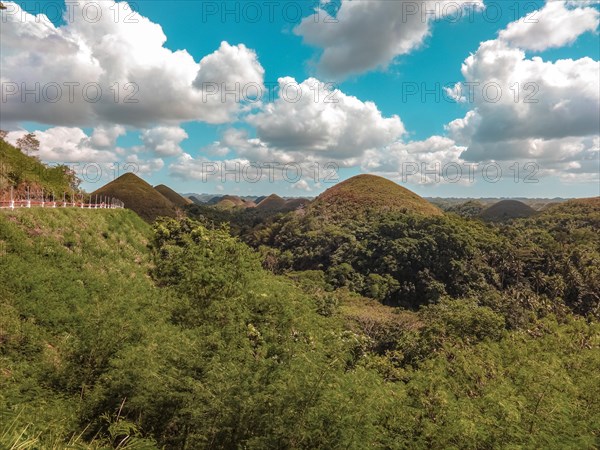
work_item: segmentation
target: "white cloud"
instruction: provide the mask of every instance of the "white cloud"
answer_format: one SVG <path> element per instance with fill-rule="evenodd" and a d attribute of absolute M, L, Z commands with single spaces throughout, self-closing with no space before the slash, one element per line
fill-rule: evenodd
<path fill-rule="evenodd" d="M 309 184 L 306 180 L 302 179 L 292 185 L 292 188 L 298 190 L 309 192 L 312 190 Z"/>
<path fill-rule="evenodd" d="M 550 48 L 561 47 L 572 43 L 583 33 L 595 31 L 598 27 L 600 13 L 594 7 L 586 7 L 585 3 L 577 2 L 571 4 L 577 7 L 568 7 L 564 1 L 549 1 L 541 10 L 535 11 L 516 21 L 509 24 L 506 29 L 502 30 L 499 35 L 499 39 L 507 42 L 514 46 L 527 50 L 540 51 Z"/>
<path fill-rule="evenodd" d="M 540 139 L 553 140 L 571 137 L 582 138 L 598 134 L 600 121 L 598 81 L 600 77 L 600 69 L 598 62 L 586 57 L 576 60 L 545 61 L 538 57 L 527 59 L 522 50 L 510 47 L 504 42 L 496 40 L 482 43 L 476 53 L 465 60 L 462 70 L 466 82 L 479 83 L 473 101 L 475 107 L 465 118 L 451 122 L 448 126 L 450 136 L 462 143 L 470 139 L 471 144 L 464 157 L 471 160 L 478 160 L 488 158 L 501 159 L 515 156 L 501 147 L 488 144 L 510 140 Z M 483 95 L 483 90 L 489 87 L 487 98 Z M 524 156 L 527 152 L 525 145 L 522 150 Z"/>
<path fill-rule="evenodd" d="M 325 75 L 337 78 L 386 66 L 397 56 L 408 53 L 421 45 L 430 32 L 430 23 L 437 19 L 445 19 L 455 21 L 472 13 L 474 9 L 482 6 L 483 2 L 479 0 L 438 0 L 360 1 L 342 0 L 335 14 L 330 14 L 332 4 L 327 2 L 321 4 L 314 14 L 304 19 L 293 31 L 302 37 L 306 43 L 324 49 L 317 64 L 319 71 Z"/>
<path fill-rule="evenodd" d="M 93 137 L 89 137 L 82 129 L 71 127 L 55 127 L 42 131 L 35 131 L 35 134 L 40 143 L 39 152 L 34 156 L 38 156 L 41 160 L 53 162 L 78 163 L 78 162 L 109 163 L 117 160 L 117 156 L 115 152 L 102 147 L 95 144 Z M 17 139 L 23 136 L 28 131 L 12 131 L 7 136 L 7 140 L 14 145 Z"/>
<path fill-rule="evenodd" d="M 379 174 L 394 179 L 401 179 L 404 174 L 415 173 L 408 178 L 410 182 L 416 184 L 432 184 L 452 180 L 457 171 L 456 164 L 461 165 L 466 162 L 459 157 L 466 148 L 457 145 L 452 139 L 440 136 L 432 136 L 423 141 L 397 142 L 384 149 L 370 151 L 366 153 L 361 165 L 362 171 Z M 462 177 L 461 182 L 469 182 L 468 177 Z M 465 167 L 465 172 L 469 169 Z"/>
<path fill-rule="evenodd" d="M 96 148 L 103 148 L 108 149 L 114 147 L 119 136 L 123 135 L 127 132 L 124 126 L 118 125 L 114 125 L 110 126 L 100 126 L 94 129 L 90 141 L 91 145 Z"/>
<path fill-rule="evenodd" d="M 174 126 L 161 126 L 143 131 L 140 136 L 146 150 L 150 151 L 159 156 L 174 156 L 183 152 L 179 144 L 188 137 L 187 133 L 182 128 Z"/>
<path fill-rule="evenodd" d="M 310 78 L 299 84 L 291 77 L 279 78 L 279 96 L 274 102 L 266 105 L 262 111 L 247 118 L 248 123 L 256 127 L 258 141 L 249 142 L 254 153 L 273 151 L 284 152 L 290 154 L 297 152 L 306 157 L 339 161 L 360 157 L 366 150 L 378 148 L 396 141 L 405 131 L 403 123 L 398 116 L 394 115 L 388 118 L 384 117 L 373 102 L 365 102 L 336 90 L 314 78 Z"/>
<path fill-rule="evenodd" d="M 264 68 L 260 65 L 255 51 L 242 44 L 233 46 L 223 41 L 219 49 L 213 53 L 204 57 L 200 62 L 200 66 L 194 84 L 197 88 L 202 89 L 204 83 L 221 83 L 232 86 L 236 83 L 254 83 L 263 89 Z"/>
<path fill-rule="evenodd" d="M 145 159 L 139 158 L 137 154 L 133 154 L 129 156 L 128 155 L 126 164 L 138 174 L 149 175 L 160 170 L 164 167 L 164 163 L 163 159 L 159 158 L 155 158 Z"/>
<path fill-rule="evenodd" d="M 178 157 L 176 161 L 169 165 L 169 174 L 179 179 L 199 181 L 205 182 L 209 180 L 224 181 L 238 181 L 242 179 L 243 172 L 242 168 L 248 165 L 250 161 L 240 158 L 235 158 L 227 160 L 213 161 L 203 156 L 195 158 L 188 153 L 184 153 Z"/>
<path fill-rule="evenodd" d="M 600 91 L 598 87 L 600 76 L 600 65 L 590 57 L 547 61 L 539 57 L 527 58 L 523 48 L 542 49 L 565 45 L 574 41 L 581 33 L 595 29 L 598 24 L 598 12 L 587 8 L 572 9 L 557 1 L 546 4 L 536 16 L 538 23 L 515 22 L 499 33 L 499 38 L 481 43 L 477 52 L 466 59 L 462 67 L 465 82 L 475 86 L 471 100 L 474 108 L 462 118 L 452 121 L 446 127 L 449 137 L 458 144 L 467 148 L 459 157 L 470 162 L 491 161 L 534 161 L 540 165 L 540 173 L 571 179 L 577 173 L 583 181 L 583 174 L 598 176 L 598 136 L 600 132 Z M 463 94 L 467 90 L 464 86 L 456 86 L 454 92 Z"/>
<path fill-rule="evenodd" d="M 223 99 L 194 85 L 203 79 L 217 84 L 226 82 L 262 84 L 264 72 L 254 52 L 243 45 L 233 46 L 223 41 L 218 50 L 202 59 L 198 64 L 186 50 L 171 51 L 165 47 L 166 37 L 160 26 L 137 13 L 131 13 L 127 3 L 110 1 L 90 2 L 81 0 L 69 2 L 68 16 L 64 25 L 56 27 L 42 15 L 37 17 L 24 12 L 16 3 L 6 2 L 7 9 L 1 13 L 3 22 L 0 33 L 1 67 L 0 76 L 8 96 L 3 104 L 2 121 L 8 123 L 27 121 L 58 125 L 88 126 L 100 123 L 127 125 L 142 128 L 163 124 L 172 124 L 195 120 L 211 123 L 224 123 L 234 120 L 244 105 L 231 95 Z M 92 14 L 99 7 L 102 13 L 97 21 L 84 20 L 84 13 Z M 30 93 L 23 100 L 23 88 L 35 90 L 40 98 Z"/>

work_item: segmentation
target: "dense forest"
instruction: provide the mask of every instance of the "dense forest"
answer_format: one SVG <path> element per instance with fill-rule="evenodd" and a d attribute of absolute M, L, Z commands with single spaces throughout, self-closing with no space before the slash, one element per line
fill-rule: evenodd
<path fill-rule="evenodd" d="M 184 206 L 188 213 L 145 221 L 130 210 L 24 209 L 0 212 L 0 448 L 13 449 L 117 448 L 214 449 L 223 448 L 384 449 L 597 448 L 600 443 L 600 199 L 572 200 L 526 218 L 487 223 L 474 214 L 446 213 L 385 183 L 379 188 L 389 195 L 403 195 L 378 204 L 361 193 L 366 182 L 372 196 L 378 180 L 362 178 L 292 212 L 226 211 L 199 205 Z"/>

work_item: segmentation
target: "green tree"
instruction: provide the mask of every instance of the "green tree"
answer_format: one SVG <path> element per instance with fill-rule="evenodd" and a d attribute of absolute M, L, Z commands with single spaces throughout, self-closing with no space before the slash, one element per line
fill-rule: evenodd
<path fill-rule="evenodd" d="M 36 137 L 35 133 L 28 133 L 16 140 L 16 146 L 28 156 L 31 156 L 31 153 L 39 151 L 39 147 L 40 143 Z"/>

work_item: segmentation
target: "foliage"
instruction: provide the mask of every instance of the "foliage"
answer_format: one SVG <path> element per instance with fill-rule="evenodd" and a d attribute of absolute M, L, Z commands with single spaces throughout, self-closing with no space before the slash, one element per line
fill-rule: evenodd
<path fill-rule="evenodd" d="M 480 302 L 502 312 L 511 328 L 521 326 L 530 321 L 529 312 L 538 317 L 553 314 L 564 315 L 566 306 L 579 314 L 600 316 L 600 263 L 600 208 L 597 201 L 587 200 L 554 207 L 547 212 L 529 219 L 516 220 L 508 224 L 487 225 L 479 221 L 450 215 L 429 217 L 417 214 L 382 212 L 355 219 L 332 220 L 330 216 L 312 208 L 305 214 L 294 213 L 268 221 L 243 234 L 243 238 L 251 245 L 261 249 L 266 267 L 277 272 L 319 270 L 326 274 L 326 282 L 335 288 L 343 287 L 390 305 L 414 308 L 437 302 L 445 296 L 453 298 L 476 297 Z"/>
<path fill-rule="evenodd" d="M 574 261 L 571 279 L 557 268 L 543 275 L 563 279 L 565 301 L 591 301 L 592 280 L 584 277 L 575 285 L 578 274 L 594 275 L 589 258 L 598 241 L 588 236 L 595 226 L 593 210 L 568 220 L 539 216 L 506 229 L 449 218 L 390 216 L 370 222 L 368 227 L 350 223 L 351 234 L 333 226 L 327 232 L 338 247 L 332 247 L 335 270 L 292 271 L 283 278 L 262 269 L 259 255 L 221 227 L 210 228 L 190 219 L 161 218 L 152 227 L 128 210 L 31 209 L 0 214 L 0 447 L 5 448 L 154 448 L 177 449 L 228 448 L 266 449 L 463 448 L 594 448 L 600 436 L 600 327 L 589 314 L 587 320 L 573 314 L 579 302 L 555 315 L 553 306 L 545 311 L 546 286 L 515 301 L 507 287 L 529 286 L 533 271 L 521 265 L 497 271 L 485 264 L 501 265 L 502 258 L 493 252 L 517 238 L 511 250 L 529 240 L 530 260 L 551 268 L 550 262 L 531 258 L 564 252 Z M 392 308 L 333 285 L 338 282 L 376 295 L 405 287 L 408 279 L 392 277 L 409 263 L 400 256 L 416 248 L 424 252 L 414 264 L 426 267 L 420 280 L 430 280 L 423 292 L 437 297 L 416 310 Z M 362 275 L 358 259 L 347 263 L 339 255 L 356 255 L 375 263 L 384 244 L 400 260 L 397 272 Z M 325 244 L 328 240 L 312 229 L 296 237 L 305 254 L 287 249 L 277 256 L 292 261 L 298 254 L 308 260 L 322 250 L 305 243 Z M 463 288 L 442 277 L 445 264 L 465 279 Z M 582 234 L 555 241 L 563 228 L 575 224 Z M 532 300 L 526 321 L 510 305 Z M 287 229 L 278 219 L 270 226 Z"/>
<path fill-rule="evenodd" d="M 29 133 L 16 140 L 16 147 L 22 151 L 28 156 L 34 152 L 39 151 L 39 147 L 40 143 L 36 137 L 34 133 Z"/>
<path fill-rule="evenodd" d="M 46 196 L 53 194 L 57 198 L 61 198 L 64 192 L 70 200 L 73 192 L 77 193 L 79 182 L 70 169 L 65 165 L 49 166 L 42 163 L 36 158 L 28 156 L 15 147 L 0 138 L 0 195 L 6 192 L 12 187 L 17 195 L 26 196 L 25 188 L 29 186 L 31 195 L 41 195 L 42 189 Z"/>

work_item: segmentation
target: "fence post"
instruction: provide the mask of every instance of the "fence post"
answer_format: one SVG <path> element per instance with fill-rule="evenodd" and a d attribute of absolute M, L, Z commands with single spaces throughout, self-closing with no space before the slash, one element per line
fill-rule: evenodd
<path fill-rule="evenodd" d="M 13 211 L 14 209 L 14 201 L 13 192 L 13 188 L 11 185 L 11 196 L 10 207 Z"/>

